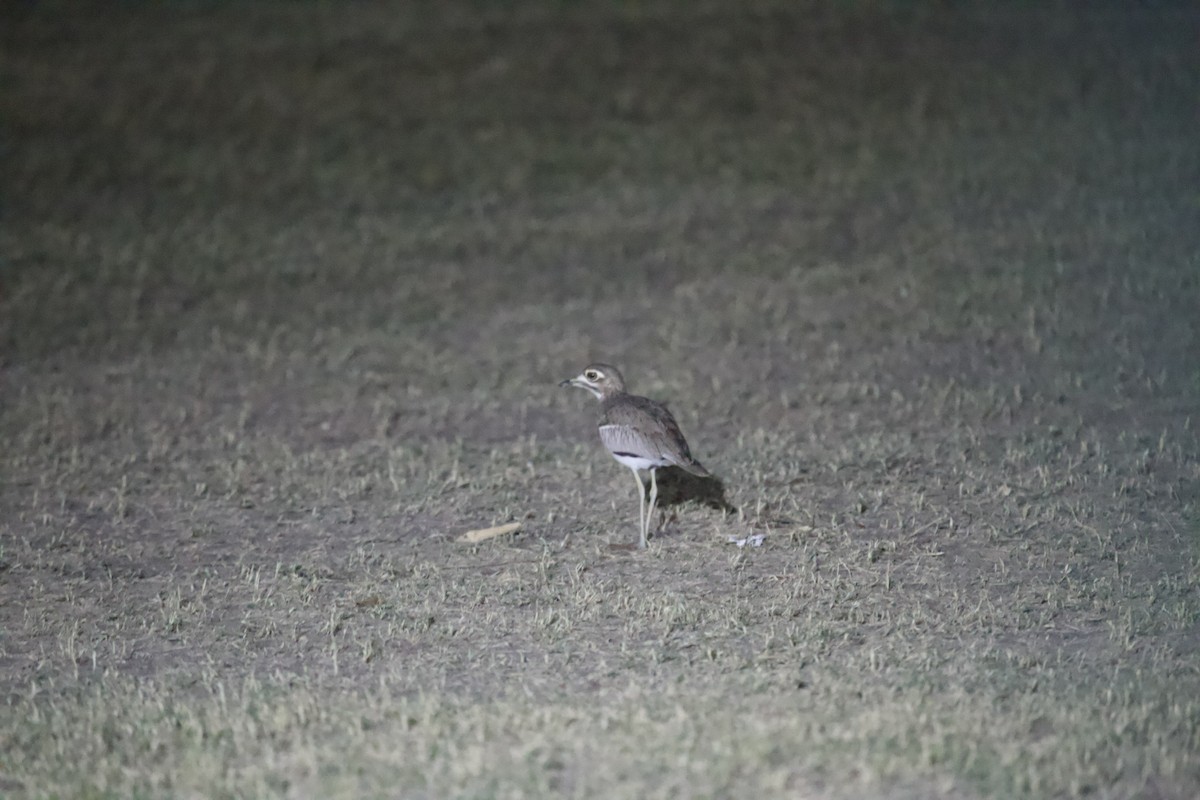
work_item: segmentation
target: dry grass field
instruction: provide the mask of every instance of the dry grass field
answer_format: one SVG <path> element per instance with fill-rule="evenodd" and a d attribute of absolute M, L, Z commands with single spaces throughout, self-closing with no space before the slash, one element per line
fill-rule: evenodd
<path fill-rule="evenodd" d="M 806 2 L 462 2 L 4 4 L 0 16 L 0 797 L 11 798 L 1195 798 L 1200 787 L 1200 16 L 1186 4 Z M 594 358 L 619 364 L 636 392 L 667 401 L 720 487 L 663 474 L 664 525 L 644 552 L 633 551 L 638 507 L 629 474 L 600 447 L 592 398 L 556 385 Z M 467 530 L 514 522 L 521 531 L 473 545 L 456 540 Z M 730 543 L 760 533 L 760 548 Z"/>

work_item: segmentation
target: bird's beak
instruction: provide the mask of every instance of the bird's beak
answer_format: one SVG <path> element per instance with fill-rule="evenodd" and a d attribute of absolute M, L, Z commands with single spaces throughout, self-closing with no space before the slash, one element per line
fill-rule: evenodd
<path fill-rule="evenodd" d="M 561 387 L 570 387 L 576 385 L 576 378 L 562 380 L 558 385 Z"/>

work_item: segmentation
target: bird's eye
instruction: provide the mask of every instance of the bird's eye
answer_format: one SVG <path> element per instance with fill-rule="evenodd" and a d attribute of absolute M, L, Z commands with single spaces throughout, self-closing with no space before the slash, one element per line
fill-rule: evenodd
<path fill-rule="evenodd" d="M 600 376 L 599 372 L 595 370 L 587 370 L 584 374 L 585 378 L 591 381 L 597 380 Z"/>

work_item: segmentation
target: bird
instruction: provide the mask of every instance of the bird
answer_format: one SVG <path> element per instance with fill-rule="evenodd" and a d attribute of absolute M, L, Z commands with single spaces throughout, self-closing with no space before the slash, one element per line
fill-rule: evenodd
<path fill-rule="evenodd" d="M 602 410 L 599 431 L 601 441 L 617 461 L 632 470 L 638 483 L 640 532 L 638 548 L 646 549 L 650 523 L 657 500 L 656 469 L 673 465 L 701 478 L 711 478 L 711 474 L 692 454 L 676 420 L 665 405 L 645 397 L 628 394 L 622 373 L 614 366 L 602 363 L 591 363 L 578 376 L 560 382 L 559 387 L 576 387 L 586 389 L 600 401 Z M 641 475 L 641 470 L 650 470 L 650 492 L 647 510 L 646 488 Z"/>

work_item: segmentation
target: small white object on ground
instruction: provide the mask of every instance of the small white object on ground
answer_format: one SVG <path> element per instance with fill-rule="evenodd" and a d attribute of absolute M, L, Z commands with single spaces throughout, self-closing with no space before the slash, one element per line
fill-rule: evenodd
<path fill-rule="evenodd" d="M 766 534 L 756 534 L 741 538 L 730 535 L 726 541 L 735 544 L 738 548 L 742 548 L 748 545 L 752 547 L 760 547 L 765 540 Z"/>
<path fill-rule="evenodd" d="M 465 533 L 458 537 L 457 541 L 464 542 L 475 543 L 517 531 L 522 525 L 518 522 L 487 528 L 472 530 Z"/>

